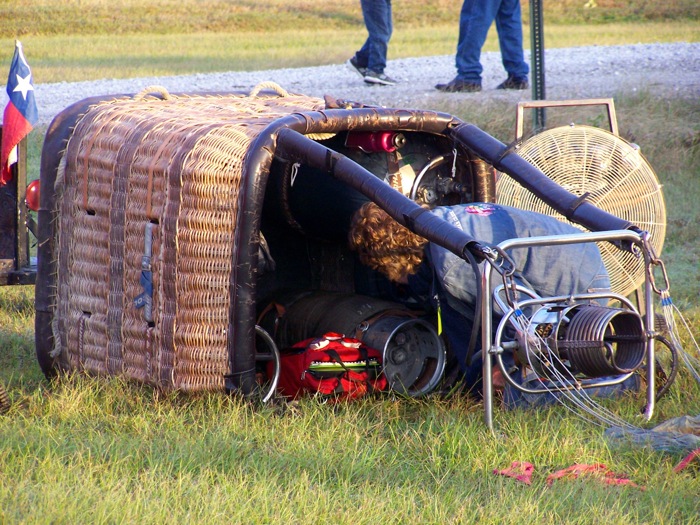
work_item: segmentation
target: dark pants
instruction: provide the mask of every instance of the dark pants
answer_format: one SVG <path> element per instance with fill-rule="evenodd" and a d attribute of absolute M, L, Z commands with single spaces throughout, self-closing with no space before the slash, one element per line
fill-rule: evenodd
<path fill-rule="evenodd" d="M 460 26 L 456 57 L 457 79 L 472 82 L 481 82 L 481 74 L 483 69 L 480 63 L 480 55 L 490 27 L 495 19 L 503 65 L 508 74 L 518 78 L 526 78 L 530 69 L 524 59 L 520 0 L 464 0 L 460 15 Z"/>
<path fill-rule="evenodd" d="M 386 60 L 389 41 L 391 37 L 393 29 L 391 0 L 361 0 L 361 5 L 365 24 L 369 35 L 362 48 L 355 53 L 355 58 L 359 66 L 364 67 L 377 73 L 383 73 L 386 66 Z"/>

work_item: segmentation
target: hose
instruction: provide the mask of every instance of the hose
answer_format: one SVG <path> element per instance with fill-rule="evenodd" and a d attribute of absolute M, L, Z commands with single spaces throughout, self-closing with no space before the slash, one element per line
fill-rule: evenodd
<path fill-rule="evenodd" d="M 657 390 L 656 394 L 656 401 L 658 401 L 666 394 L 677 377 L 679 360 L 678 359 L 678 352 L 676 348 L 669 340 L 662 336 L 658 335 L 654 338 L 667 347 L 671 354 L 671 368 L 670 372 L 667 376 L 658 360 L 656 362 L 656 367 L 659 373 L 666 375 L 666 379 L 662 387 Z"/>

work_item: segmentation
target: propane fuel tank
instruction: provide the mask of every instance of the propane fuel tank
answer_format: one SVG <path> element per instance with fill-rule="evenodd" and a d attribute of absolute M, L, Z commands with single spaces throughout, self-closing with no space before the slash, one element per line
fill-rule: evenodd
<path fill-rule="evenodd" d="M 287 348 L 300 341 L 329 332 L 334 332 L 359 339 L 369 346 L 382 351 L 384 368 L 391 390 L 414 398 L 427 394 L 437 386 L 443 374 L 446 358 L 445 346 L 432 324 L 401 304 L 361 295 L 318 291 L 301 293 L 283 298 L 260 317 L 259 324 L 274 335 L 279 348 Z"/>

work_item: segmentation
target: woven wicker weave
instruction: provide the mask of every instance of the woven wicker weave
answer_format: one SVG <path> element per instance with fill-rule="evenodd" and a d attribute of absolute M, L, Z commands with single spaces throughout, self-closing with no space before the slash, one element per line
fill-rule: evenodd
<path fill-rule="evenodd" d="M 275 86 L 261 85 L 250 96 L 230 94 L 174 96 L 157 87 L 150 87 L 134 98 L 116 98 L 94 105 L 80 120 L 68 144 L 63 171 L 57 180 L 59 227 L 55 317 L 56 349 L 63 368 L 124 377 L 169 388 L 191 391 L 223 389 L 228 366 L 227 343 L 233 239 L 239 202 L 243 160 L 253 139 L 271 122 L 290 113 L 324 108 L 323 100 L 285 93 L 265 93 L 261 89 Z M 140 283 L 146 224 L 153 224 L 152 250 L 153 320 L 149 322 L 133 301 L 145 290 Z"/>

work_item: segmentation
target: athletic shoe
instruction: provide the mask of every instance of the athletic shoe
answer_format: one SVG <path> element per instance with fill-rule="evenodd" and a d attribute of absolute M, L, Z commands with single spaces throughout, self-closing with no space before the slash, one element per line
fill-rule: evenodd
<path fill-rule="evenodd" d="M 396 80 L 389 77 L 383 73 L 379 73 L 369 69 L 367 69 L 365 73 L 364 78 L 365 83 L 371 84 L 390 85 L 394 85 L 398 82 Z"/>
<path fill-rule="evenodd" d="M 347 60 L 346 65 L 348 69 L 364 78 L 367 71 L 367 67 L 361 67 L 354 57 Z"/>
<path fill-rule="evenodd" d="M 480 82 L 476 82 L 466 81 L 456 78 L 446 84 L 438 84 L 434 87 L 438 90 L 444 92 L 477 92 L 481 91 L 482 87 Z"/>
<path fill-rule="evenodd" d="M 529 86 L 527 77 L 515 77 L 509 74 L 509 75 L 505 81 L 498 85 L 496 89 L 503 90 L 523 90 L 528 89 Z"/>

